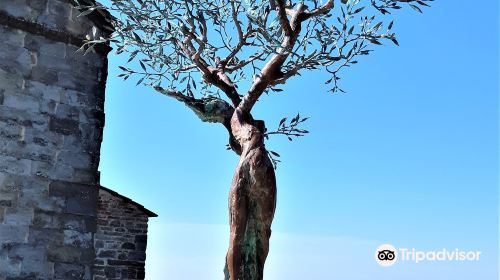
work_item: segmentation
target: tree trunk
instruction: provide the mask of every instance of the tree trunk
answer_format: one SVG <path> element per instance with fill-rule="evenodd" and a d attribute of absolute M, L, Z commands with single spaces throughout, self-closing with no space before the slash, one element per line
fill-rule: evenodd
<path fill-rule="evenodd" d="M 274 170 L 272 163 L 268 156 L 264 143 L 264 122 L 253 120 L 251 116 L 242 116 L 238 108 L 233 115 L 231 122 L 232 134 L 239 145 L 241 156 L 234 175 L 229 196 L 230 232 L 230 242 L 226 257 L 225 280 L 262 280 L 265 261 L 269 250 L 269 241 L 271 234 L 271 225 L 274 215 L 276 203 L 276 182 Z"/>

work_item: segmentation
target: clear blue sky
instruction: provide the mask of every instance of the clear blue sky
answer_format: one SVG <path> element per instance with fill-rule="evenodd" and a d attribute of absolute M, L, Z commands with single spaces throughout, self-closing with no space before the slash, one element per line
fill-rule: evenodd
<path fill-rule="evenodd" d="M 292 116 L 298 112 L 311 117 L 306 126 L 311 134 L 293 143 L 275 136 L 267 145 L 282 155 L 283 162 L 277 170 L 278 201 L 271 242 L 271 250 L 266 268 L 266 279 L 275 280 L 386 279 L 415 279 L 498 280 L 498 124 L 498 1 L 490 1 L 485 5 L 462 1 L 437 1 L 422 15 L 412 11 L 398 13 L 395 28 L 401 46 L 377 47 L 374 53 L 361 59 L 359 64 L 343 73 L 342 84 L 348 94 L 329 95 L 323 82 L 328 78 L 321 72 L 312 72 L 292 80 L 281 93 L 263 97 L 253 115 L 266 120 L 269 127 L 273 127 L 284 116 Z M 135 81 L 124 82 L 116 76 L 125 58 L 110 54 L 110 66 L 106 97 L 106 122 L 100 167 L 102 184 L 136 200 L 160 215 L 150 221 L 146 279 L 211 280 L 221 279 L 228 236 L 227 196 L 237 157 L 224 149 L 228 136 L 223 126 L 203 123 L 180 104 L 143 87 L 135 87 Z M 382 243 L 425 250 L 446 248 L 483 251 L 482 260 L 474 263 L 445 263 L 399 264 L 389 268 L 378 267 L 373 258 L 374 249 Z"/>

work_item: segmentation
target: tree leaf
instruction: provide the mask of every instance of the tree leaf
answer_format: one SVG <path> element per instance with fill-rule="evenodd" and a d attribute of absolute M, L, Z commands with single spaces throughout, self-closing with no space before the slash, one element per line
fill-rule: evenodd
<path fill-rule="evenodd" d="M 270 152 L 271 154 L 277 157 L 281 157 L 280 156 L 277 152 L 271 151 Z"/>
<path fill-rule="evenodd" d="M 413 4 L 410 4 L 411 7 L 415 10 L 420 13 L 422 13 L 422 10 L 417 6 Z"/>
<path fill-rule="evenodd" d="M 365 7 L 361 7 L 357 9 L 351 14 L 356 14 L 362 11 Z"/>
<path fill-rule="evenodd" d="M 142 43 L 142 40 L 138 34 L 134 32 L 132 32 L 134 36 L 134 37 L 136 40 L 137 41 L 141 43 Z"/>
<path fill-rule="evenodd" d="M 147 71 L 145 66 L 143 62 L 142 61 L 142 60 L 139 61 L 141 68 L 145 71 Z"/>
<path fill-rule="evenodd" d="M 284 118 L 280 121 L 279 126 L 280 127 L 284 124 L 287 118 L 286 117 Z"/>
<path fill-rule="evenodd" d="M 146 77 L 142 77 L 141 80 L 140 78 L 136 84 L 136 86 L 142 83 L 145 78 Z"/>
<path fill-rule="evenodd" d="M 391 40 L 395 45 L 399 46 L 399 44 L 396 38 L 391 38 Z"/>

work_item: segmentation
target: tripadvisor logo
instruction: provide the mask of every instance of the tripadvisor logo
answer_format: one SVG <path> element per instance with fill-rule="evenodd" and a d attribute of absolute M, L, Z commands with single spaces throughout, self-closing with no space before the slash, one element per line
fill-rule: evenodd
<path fill-rule="evenodd" d="M 383 244 L 378 247 L 375 252 L 375 260 L 380 266 L 387 267 L 394 265 L 398 260 L 403 262 L 407 261 L 416 263 L 438 261 L 479 261 L 480 259 L 481 251 L 464 251 L 457 248 L 453 250 L 442 249 L 437 251 L 421 251 L 414 248 L 410 249 L 406 248 L 402 248 L 396 249 L 392 244 Z"/>
<path fill-rule="evenodd" d="M 375 259 L 379 265 L 386 267 L 391 266 L 395 264 L 397 260 L 397 251 L 395 247 L 389 244 L 384 244 L 379 246 L 375 252 Z"/>

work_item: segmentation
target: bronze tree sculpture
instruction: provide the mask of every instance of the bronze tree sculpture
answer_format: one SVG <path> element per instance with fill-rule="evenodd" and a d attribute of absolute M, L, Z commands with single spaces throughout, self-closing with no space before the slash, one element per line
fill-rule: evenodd
<path fill-rule="evenodd" d="M 136 67 L 121 66 L 123 80 L 138 75 L 138 82 L 179 101 L 192 110 L 202 121 L 221 124 L 227 129 L 229 136 L 228 148 L 240 156 L 232 182 L 229 196 L 230 240 L 226 258 L 225 279 L 238 280 L 263 280 L 264 265 L 269 249 L 269 242 L 276 201 L 276 189 L 275 168 L 280 154 L 267 150 L 264 143 L 266 138 L 274 134 L 285 135 L 290 141 L 309 132 L 298 127 L 306 120 L 298 115 L 288 121 L 284 117 L 275 131 L 267 131 L 264 121 L 253 118 L 252 109 L 263 93 L 283 90 L 277 87 L 304 70 L 324 69 L 332 76 L 326 83 L 332 85 L 331 92 L 343 92 L 339 84 L 341 70 L 357 63 L 357 57 L 370 54 L 372 45 L 381 45 L 384 40 L 399 45 L 392 30 L 393 22 L 385 23 L 392 13 L 406 6 L 421 12 L 422 7 L 432 0 L 343 0 L 337 3 L 333 0 L 286 0 L 112 0 L 110 8 L 80 0 L 79 8 L 86 14 L 108 9 L 117 17 L 114 24 L 116 31 L 111 38 L 101 38 L 94 32 L 82 49 L 88 52 L 97 44 L 113 42 L 116 46 L 118 54 L 128 54 L 128 62 L 136 61 Z M 251 85 L 246 89 L 240 88 L 246 84 Z"/>

